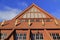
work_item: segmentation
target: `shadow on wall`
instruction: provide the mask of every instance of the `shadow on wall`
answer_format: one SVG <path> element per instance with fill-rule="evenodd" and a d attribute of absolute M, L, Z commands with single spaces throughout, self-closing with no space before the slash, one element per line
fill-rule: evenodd
<path fill-rule="evenodd" d="M 34 40 L 34 37 L 31 31 L 30 32 L 30 36 L 31 40 Z"/>

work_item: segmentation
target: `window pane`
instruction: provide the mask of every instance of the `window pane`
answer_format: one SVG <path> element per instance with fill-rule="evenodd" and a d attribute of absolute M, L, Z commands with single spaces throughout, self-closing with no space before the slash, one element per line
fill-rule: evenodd
<path fill-rule="evenodd" d="M 42 17 L 45 18 L 46 18 L 46 15 L 42 13 Z"/>
<path fill-rule="evenodd" d="M 23 39 L 26 39 L 26 36 L 23 36 Z"/>
<path fill-rule="evenodd" d="M 23 34 L 20 34 L 20 36 L 23 36 Z"/>
<path fill-rule="evenodd" d="M 23 39 L 26 39 L 26 34 L 24 34 Z"/>
<path fill-rule="evenodd" d="M 30 13 L 27 13 L 27 18 L 30 18 Z"/>
<path fill-rule="evenodd" d="M 37 40 L 43 40 L 43 34 L 39 33 L 35 34 L 33 34 L 34 39 Z"/>
<path fill-rule="evenodd" d="M 28 22 L 27 18 L 25 21 L 26 22 Z"/>
<path fill-rule="evenodd" d="M 34 19 L 31 19 L 30 22 L 34 22 Z"/>
<path fill-rule="evenodd" d="M 21 19 L 20 22 L 25 22 L 25 20 Z"/>
<path fill-rule="evenodd" d="M 38 18 L 38 14 L 36 12 L 35 14 L 35 18 Z"/>
<path fill-rule="evenodd" d="M 22 36 L 20 36 L 19 39 L 22 39 Z"/>
<path fill-rule="evenodd" d="M 19 34 L 21 33 L 17 34 L 16 39 L 19 40 L 26 40 L 26 34 Z"/>
<path fill-rule="evenodd" d="M 25 14 L 24 13 L 23 18 L 26 18 L 27 14 Z"/>
<path fill-rule="evenodd" d="M 0 33 L 0 39 L 4 40 L 6 38 L 7 34 L 5 33 Z"/>
<path fill-rule="evenodd" d="M 43 36 L 43 34 L 40 34 L 40 36 Z"/>
<path fill-rule="evenodd" d="M 39 34 L 36 34 L 36 39 L 39 39 Z"/>
<path fill-rule="evenodd" d="M 48 19 L 47 18 L 46 22 L 50 22 L 52 20 Z"/>
<path fill-rule="evenodd" d="M 53 38 L 55 40 L 60 40 L 60 36 L 59 33 L 50 33 L 50 34 Z"/>
<path fill-rule="evenodd" d="M 53 36 L 53 39 L 56 39 L 56 36 Z"/>
<path fill-rule="evenodd" d="M 26 34 L 23 35 L 26 36 Z"/>
<path fill-rule="evenodd" d="M 36 22 L 41 22 L 41 20 L 40 19 L 36 19 Z"/>
<path fill-rule="evenodd" d="M 56 32 L 56 36 L 59 36 L 58 32 L 57 34 Z"/>
<path fill-rule="evenodd" d="M 60 36 L 58 36 L 57 39 L 60 39 Z"/>
<path fill-rule="evenodd" d="M 41 13 L 38 13 L 38 18 L 42 18 Z"/>
<path fill-rule="evenodd" d="M 35 38 L 35 34 L 33 34 L 33 38 Z"/>
<path fill-rule="evenodd" d="M 43 36 L 40 36 L 40 39 L 43 39 Z"/>
<path fill-rule="evenodd" d="M 31 13 L 31 18 L 34 18 L 34 13 Z"/>

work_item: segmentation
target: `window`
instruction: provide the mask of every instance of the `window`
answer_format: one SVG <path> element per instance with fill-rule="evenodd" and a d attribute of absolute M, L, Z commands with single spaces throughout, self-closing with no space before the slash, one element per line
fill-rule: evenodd
<path fill-rule="evenodd" d="M 27 18 L 25 21 L 26 22 L 28 22 Z"/>
<path fill-rule="evenodd" d="M 50 33 L 50 36 L 52 36 L 54 40 L 60 40 L 60 36 L 59 33 Z"/>
<path fill-rule="evenodd" d="M 23 16 L 23 18 L 46 18 L 46 15 L 42 13 L 38 10 L 35 8 L 33 8 L 28 11 L 30 12 L 26 12 Z"/>
<path fill-rule="evenodd" d="M 26 40 L 26 34 L 16 34 L 16 39 L 19 40 Z"/>
<path fill-rule="evenodd" d="M 41 22 L 43 20 L 37 19 L 36 18 L 36 22 Z"/>
<path fill-rule="evenodd" d="M 41 33 L 36 33 L 38 34 L 33 34 L 33 36 L 34 40 L 43 40 L 43 34 Z"/>
<path fill-rule="evenodd" d="M 27 13 L 27 18 L 30 18 L 30 13 Z"/>
<path fill-rule="evenodd" d="M 34 19 L 31 19 L 30 22 L 34 22 Z"/>
<path fill-rule="evenodd" d="M 25 22 L 25 20 L 21 19 L 20 22 Z"/>
<path fill-rule="evenodd" d="M 3 40 L 6 38 L 7 34 L 3 33 L 0 33 L 0 39 Z"/>
<path fill-rule="evenodd" d="M 46 18 L 46 15 L 42 13 L 41 16 L 42 14 L 42 18 Z"/>
<path fill-rule="evenodd" d="M 24 13 L 23 18 L 26 18 L 27 14 L 25 14 Z"/>
<path fill-rule="evenodd" d="M 34 13 L 31 13 L 31 18 L 34 18 Z"/>
<path fill-rule="evenodd" d="M 46 22 L 50 22 L 50 19 L 47 19 Z"/>
<path fill-rule="evenodd" d="M 30 19 L 30 22 L 34 22 L 34 19 Z M 28 22 L 29 18 L 28 20 L 25 20 L 25 22 Z"/>

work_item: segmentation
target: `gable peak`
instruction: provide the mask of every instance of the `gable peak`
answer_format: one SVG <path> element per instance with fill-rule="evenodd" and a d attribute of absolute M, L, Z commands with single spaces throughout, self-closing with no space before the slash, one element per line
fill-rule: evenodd
<path fill-rule="evenodd" d="M 32 4 L 21 13 L 16 16 L 15 19 L 20 18 L 21 15 L 22 17 L 25 13 L 26 15 L 26 12 L 35 7 L 36 9 L 40 11 L 40 14 L 42 12 L 44 14 L 50 17 L 51 18 L 55 18 L 42 9 L 35 4 L 34 3 Z M 28 15 L 28 14 L 27 13 L 27 15 Z M 39 14 L 38 13 L 38 15 L 39 15 Z M 26 16 L 24 16 L 24 17 L 25 17 Z"/>

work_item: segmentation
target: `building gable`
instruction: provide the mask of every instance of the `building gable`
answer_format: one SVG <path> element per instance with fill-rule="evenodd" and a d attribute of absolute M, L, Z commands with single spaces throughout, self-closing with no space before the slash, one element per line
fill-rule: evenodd
<path fill-rule="evenodd" d="M 45 11 L 34 4 L 33 4 L 30 6 L 21 13 L 14 18 L 14 19 L 27 18 L 55 18 L 53 16 L 49 14 Z"/>
<path fill-rule="evenodd" d="M 30 25 L 30 27 L 33 27 L 33 28 L 39 28 L 43 26 L 47 28 L 50 28 L 50 26 L 55 28 L 55 26 L 57 27 L 57 25 L 60 25 L 60 21 L 56 20 L 54 17 L 49 14 L 45 11 L 34 4 L 33 4 L 26 9 L 22 13 L 19 14 L 14 18 L 12 20 L 6 21 L 5 22 L 4 21 L 0 23 L 1 26 L 0 27 L 2 27 L 3 26 L 4 28 L 13 28 L 13 27 L 17 26 L 17 28 L 29 28 L 28 26 Z M 2 26 L 1 24 L 3 24 Z M 31 19 L 31 18 L 33 18 Z M 40 19 L 40 18 L 42 18 Z M 47 25 L 47 24 L 49 24 Z M 55 25 L 55 24 L 57 24 Z M 53 19 L 52 18 L 53 18 Z M 58 22 L 59 22 L 59 23 Z M 52 26 L 53 25 L 53 26 Z"/>
<path fill-rule="evenodd" d="M 22 15 L 22 18 L 46 18 L 46 15 L 39 10 L 33 6 L 32 8 L 28 10 L 25 14 Z"/>

